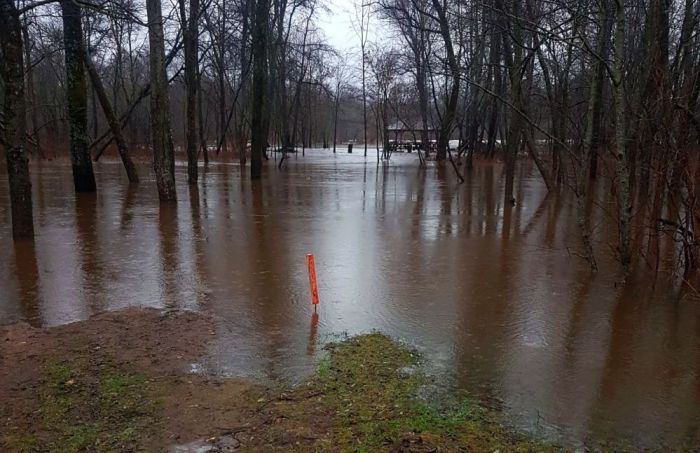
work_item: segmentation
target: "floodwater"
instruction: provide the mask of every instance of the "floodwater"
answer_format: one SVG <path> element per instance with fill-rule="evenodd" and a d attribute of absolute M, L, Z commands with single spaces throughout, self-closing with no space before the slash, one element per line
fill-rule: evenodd
<path fill-rule="evenodd" d="M 97 163 L 98 194 L 74 196 L 69 165 L 53 162 L 32 165 L 37 238 L 34 244 L 12 244 L 5 169 L 0 182 L 0 277 L 0 324 L 22 319 L 36 325 L 52 326 L 88 318 L 93 313 L 129 306 L 170 307 L 206 311 L 220 320 L 209 354 L 192 368 L 240 376 L 298 381 L 311 371 L 320 345 L 340 335 L 380 330 L 418 347 L 445 387 L 467 390 L 502 405 L 507 422 L 519 429 L 578 444 L 620 437 L 642 448 L 697 441 L 700 436 L 700 301 L 680 285 L 639 273 L 623 282 L 611 257 L 615 236 L 604 206 L 592 215 L 601 270 L 594 278 L 574 251 L 580 245 L 573 204 L 561 197 L 548 196 L 534 169 L 524 164 L 516 176 L 517 205 L 504 210 L 502 169 L 498 164 L 480 163 L 460 186 L 449 168 L 419 170 L 416 154 L 393 156 L 390 165 L 377 165 L 374 158 L 309 150 L 305 156 L 291 157 L 281 172 L 269 161 L 264 180 L 253 184 L 234 164 L 214 164 L 201 169 L 199 187 L 188 190 L 184 166 L 177 166 L 178 204 L 160 207 L 152 174 L 146 166 L 140 168 L 144 183 L 130 189 L 118 163 Z M 314 252 L 321 303 L 316 317 L 311 309 L 305 255 Z"/>

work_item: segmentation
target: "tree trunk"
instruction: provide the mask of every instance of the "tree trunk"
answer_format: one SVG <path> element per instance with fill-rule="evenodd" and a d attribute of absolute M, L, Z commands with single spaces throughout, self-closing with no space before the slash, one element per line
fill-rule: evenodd
<path fill-rule="evenodd" d="M 503 78 L 501 72 L 501 65 L 502 67 L 500 52 L 501 40 L 494 26 L 491 35 L 491 44 L 489 52 L 489 68 L 488 70 L 491 75 L 487 80 L 489 89 L 492 82 L 495 93 L 499 96 L 503 96 Z M 496 151 L 496 142 L 497 138 L 500 101 L 494 98 L 491 104 L 487 128 L 487 143 L 485 155 L 489 159 L 493 159 Z"/>
<path fill-rule="evenodd" d="M 364 141 L 364 157 L 367 157 L 367 152 L 368 148 L 367 141 L 367 107 L 366 84 L 366 63 L 365 46 L 363 40 L 362 49 L 362 86 L 363 108 L 363 119 Z M 364 10 L 363 13 L 364 16 Z"/>
<path fill-rule="evenodd" d="M 253 75 L 251 137 L 251 179 L 260 179 L 262 175 L 262 161 L 267 142 L 266 125 L 265 115 L 267 114 L 265 99 L 267 91 L 267 36 L 268 32 L 269 0 L 255 0 L 255 11 L 252 52 L 253 64 Z"/>
<path fill-rule="evenodd" d="M 225 1 L 221 2 L 221 27 L 217 32 L 216 43 L 214 55 L 216 60 L 218 88 L 218 119 L 219 145 L 216 151 L 217 156 L 220 151 L 226 152 L 227 148 L 227 132 L 228 124 L 226 112 L 226 90 L 225 67 L 226 37 L 226 22 L 227 18 Z M 242 59 L 241 68 L 245 68 L 243 61 L 245 58 L 245 50 L 247 41 L 248 11 L 250 0 L 248 0 L 246 5 L 243 9 L 243 15 L 242 20 L 243 24 L 241 60 Z M 244 146 L 241 159 L 241 166 L 245 165 L 245 146 Z"/>
<path fill-rule="evenodd" d="M 338 115 L 339 111 L 340 95 L 340 84 L 337 85 L 334 107 L 334 119 L 333 142 L 333 153 L 336 154 L 337 137 Z"/>
<path fill-rule="evenodd" d="M 449 95 L 446 101 L 445 111 L 441 120 L 437 144 L 437 149 L 436 160 L 442 160 L 446 159 L 450 136 L 455 118 L 459 94 L 460 80 L 461 75 L 459 65 L 454 50 L 451 37 L 447 12 L 439 0 L 432 0 L 433 6 L 436 11 L 439 21 L 440 33 L 444 42 L 447 58 L 447 62 L 452 78 L 452 83 Z"/>
<path fill-rule="evenodd" d="M 198 71 L 198 82 L 197 101 L 198 105 L 197 110 L 199 129 L 200 149 L 203 157 L 203 161 L 205 166 L 209 163 L 208 147 L 206 135 L 206 126 L 204 118 L 203 103 L 203 97 L 201 83 L 201 71 Z"/>
<path fill-rule="evenodd" d="M 151 136 L 154 160 L 154 167 L 160 201 L 176 201 L 176 195 L 174 171 L 174 152 L 171 132 L 168 87 L 168 81 L 166 70 L 162 13 L 160 0 L 146 0 L 148 20 L 150 76 L 151 80 L 150 117 Z"/>
<path fill-rule="evenodd" d="M 30 239 L 34 237 L 31 184 L 26 151 L 26 106 L 25 101 L 21 25 L 19 15 L 13 0 L 0 0 L 0 81 L 3 85 L 4 94 L 0 120 L 0 141 L 5 149 L 9 184 L 12 220 L 13 239 Z"/>
<path fill-rule="evenodd" d="M 511 84 L 510 90 L 511 104 L 523 112 L 523 85 L 522 81 L 523 65 L 522 33 L 519 24 L 510 23 L 510 18 L 504 16 L 503 20 L 505 29 L 510 31 L 502 34 L 504 56 Z M 506 203 L 515 203 L 513 192 L 515 169 L 522 131 L 523 116 L 512 111 L 510 124 L 506 136 L 506 143 L 504 148 L 506 177 L 504 198 Z M 516 0 L 512 6 L 516 20 L 518 16 L 520 2 Z M 505 11 L 502 1 L 498 1 L 498 6 L 501 10 Z"/>
<path fill-rule="evenodd" d="M 418 149 L 419 158 L 421 165 L 424 165 L 422 151 L 427 152 L 430 140 L 430 137 L 428 127 L 428 99 L 425 76 L 425 66 L 423 60 L 417 58 L 418 66 L 416 69 L 416 81 L 419 100 L 419 105 L 421 120 L 421 148 Z"/>
<path fill-rule="evenodd" d="M 84 52 L 84 61 L 94 89 L 108 123 L 109 127 L 117 145 L 118 151 L 128 177 L 130 183 L 139 183 L 139 178 L 135 165 L 129 156 L 128 147 L 122 133 L 121 126 L 115 114 L 103 84 L 87 52 Z"/>
<path fill-rule="evenodd" d="M 597 64 L 595 86 L 597 91 L 593 99 L 595 103 L 593 107 L 592 144 L 590 152 L 590 165 L 589 178 L 594 180 L 597 176 L 598 170 L 598 155 L 603 143 L 602 121 L 603 113 L 603 92 L 605 76 L 605 66 L 602 64 Z M 603 23 L 603 36 L 599 41 L 602 46 L 597 49 L 598 54 L 603 60 L 607 60 L 609 53 L 609 40 L 611 32 L 612 21 L 609 14 L 607 14 Z"/>
<path fill-rule="evenodd" d="M 39 133 L 39 123 L 35 89 L 34 78 L 34 71 L 31 59 L 30 42 L 28 30 L 28 22 L 25 16 L 25 22 L 22 27 L 24 55 L 24 60 L 26 76 L 26 109 L 30 112 L 32 136 L 34 140 L 37 154 L 43 160 L 44 154 Z"/>
<path fill-rule="evenodd" d="M 179 0 L 180 13 L 183 32 L 185 67 L 186 105 L 186 152 L 188 163 L 188 184 L 197 184 L 198 175 L 197 160 L 198 160 L 197 114 L 198 68 L 199 0 L 189 0 L 189 16 L 188 18 L 184 0 Z"/>
<path fill-rule="evenodd" d="M 96 190 L 96 186 L 92 163 L 89 152 L 89 141 L 87 135 L 87 87 L 82 55 L 84 46 L 81 19 L 81 12 L 79 4 L 71 0 L 60 0 L 63 21 L 66 75 L 66 94 L 68 117 L 70 128 L 70 149 L 75 192 L 92 192 Z"/>
<path fill-rule="evenodd" d="M 602 62 L 597 58 L 607 46 L 608 34 L 604 32 L 608 19 L 607 9 L 604 5 L 599 15 L 602 29 L 598 34 L 598 41 L 596 45 L 596 53 L 593 57 L 593 64 L 586 118 L 585 132 L 581 156 L 576 166 L 576 188 L 575 192 L 577 213 L 577 221 L 581 234 L 584 251 L 584 256 L 589 263 L 592 271 L 597 271 L 597 265 L 594 253 L 592 242 L 587 209 L 588 186 L 591 172 L 595 171 L 591 161 L 594 157 L 594 148 L 596 144 L 596 124 L 600 110 L 602 92 L 600 85 L 602 81 L 599 75 L 604 66 Z"/>
<path fill-rule="evenodd" d="M 277 87 L 276 92 L 277 96 L 278 118 L 280 125 L 281 144 L 282 160 L 284 160 L 287 152 L 292 150 L 291 136 L 289 120 L 288 92 L 287 87 L 287 60 L 288 56 L 287 47 L 289 34 L 285 34 L 285 22 L 287 2 L 284 0 L 274 2 L 275 15 L 277 18 L 275 26 L 276 28 L 276 43 L 273 47 L 275 55 L 270 56 L 271 61 L 277 61 L 277 69 L 275 78 Z M 294 9 L 291 14 L 293 15 Z"/>
<path fill-rule="evenodd" d="M 616 179 L 615 178 L 618 207 L 618 251 L 620 260 L 625 272 L 629 272 L 631 261 L 630 241 L 631 217 L 630 180 L 630 173 L 626 151 L 625 110 L 624 76 L 625 22 L 624 0 L 616 0 L 614 62 L 612 71 L 615 109 L 615 146 L 614 150 Z"/>
<path fill-rule="evenodd" d="M 227 126 L 226 103 L 226 89 L 224 69 L 223 68 L 219 70 L 218 79 L 218 89 L 219 93 L 218 100 L 218 120 L 219 132 L 221 147 L 217 149 L 217 155 L 219 150 L 220 151 L 226 152 L 227 148 Z M 223 63 L 223 58 L 221 60 Z"/>
<path fill-rule="evenodd" d="M 381 131 L 382 135 L 383 149 L 384 157 L 387 161 L 390 157 L 389 137 L 388 128 L 388 95 L 386 95 L 385 99 L 382 104 L 382 109 L 381 113 L 382 115 L 381 119 L 382 123 L 382 127 Z"/>
<path fill-rule="evenodd" d="M 242 77 L 240 83 L 241 83 L 239 117 L 236 123 L 236 140 L 238 144 L 239 156 L 239 163 L 242 169 L 246 165 L 247 159 L 248 128 L 246 118 L 250 104 L 248 73 L 251 63 L 252 56 L 247 45 L 252 28 L 250 15 L 254 6 L 254 0 L 245 0 L 245 5 L 242 9 L 241 19 L 242 25 L 241 40 L 243 44 L 240 54 L 240 66 L 245 73 L 246 77 Z"/>

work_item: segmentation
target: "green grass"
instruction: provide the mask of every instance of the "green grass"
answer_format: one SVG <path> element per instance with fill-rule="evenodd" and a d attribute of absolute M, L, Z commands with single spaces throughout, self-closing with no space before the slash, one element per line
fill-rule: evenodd
<path fill-rule="evenodd" d="M 33 415 L 33 426 L 20 436 L 5 438 L 9 451 L 43 451 L 62 452 L 130 450 L 134 448 L 137 436 L 145 430 L 152 419 L 158 402 L 150 393 L 150 386 L 143 375 L 108 364 L 89 367 L 80 362 L 68 363 L 58 362 L 47 365 L 38 392 L 38 406 Z"/>
<path fill-rule="evenodd" d="M 256 429 L 255 442 L 243 446 L 250 451 L 272 447 L 295 451 L 375 452 L 388 451 L 461 451 L 540 452 L 559 451 L 559 447 L 514 434 L 500 426 L 498 414 L 467 397 L 450 396 L 449 404 L 436 402 L 444 399 L 419 397 L 432 388 L 429 379 L 420 372 L 418 354 L 381 334 L 375 333 L 350 338 L 327 346 L 330 352 L 318 362 L 315 375 L 306 383 L 291 389 L 272 388 L 268 399 L 254 391 L 238 410 L 255 414 L 271 410 L 265 417 L 280 423 L 262 423 Z M 159 397 L 177 399 L 165 382 L 149 380 L 145 375 L 115 364 L 104 358 L 83 357 L 70 361 L 56 361 L 47 365 L 35 395 L 35 407 L 29 408 L 20 425 L 0 439 L 6 451 L 29 452 L 128 451 L 141 450 L 158 423 Z M 284 391 L 284 398 L 276 399 L 274 393 Z"/>
<path fill-rule="evenodd" d="M 403 444 L 415 442 L 445 451 L 454 451 L 461 447 L 469 451 L 525 451 L 532 452 L 559 451 L 558 447 L 515 435 L 498 425 L 496 414 L 472 400 L 464 398 L 448 406 L 432 404 L 418 398 L 419 389 L 428 384 L 426 377 L 416 370 L 418 355 L 381 334 L 375 333 L 355 337 L 330 346 L 331 354 L 319 364 L 316 380 L 324 393 L 323 402 L 335 416 L 333 435 L 335 444 L 342 452 L 370 452 L 394 450 Z"/>

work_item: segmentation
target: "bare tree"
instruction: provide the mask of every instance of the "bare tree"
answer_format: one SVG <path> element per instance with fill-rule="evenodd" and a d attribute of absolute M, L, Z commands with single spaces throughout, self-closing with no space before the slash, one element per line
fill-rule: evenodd
<path fill-rule="evenodd" d="M 81 9 L 78 3 L 71 0 L 61 0 L 60 3 L 62 12 L 66 77 L 66 96 L 68 116 L 70 127 L 70 146 L 74 185 L 76 192 L 91 192 L 96 190 L 96 186 L 92 163 L 89 153 L 89 143 L 87 133 L 87 86 L 85 76 L 83 53 L 84 46 L 81 19 Z"/>
<path fill-rule="evenodd" d="M 154 166 L 160 201 L 172 201 L 176 199 L 176 195 L 174 171 L 174 152 L 171 131 L 168 86 L 164 45 L 163 20 L 160 0 L 146 0 L 148 21 L 149 51 L 151 83 L 150 108 L 151 145 L 153 149 Z"/>
<path fill-rule="evenodd" d="M 111 104 L 106 90 L 95 67 L 86 51 L 84 53 L 84 61 L 91 81 L 104 113 L 117 146 L 118 151 L 128 177 L 130 183 L 138 183 L 139 179 L 137 171 L 135 166 L 129 155 L 128 146 L 122 132 L 122 128 Z"/>
<path fill-rule="evenodd" d="M 31 186 L 26 149 L 26 114 L 23 69 L 22 33 L 19 13 L 12 0 L 0 0 L 0 92 L 2 96 L 2 108 L 0 112 L 0 142 L 5 149 L 10 190 L 10 197 L 12 216 L 12 231 L 14 239 L 30 239 L 34 237 Z"/>
<path fill-rule="evenodd" d="M 631 263 L 630 241 L 631 215 L 630 175 L 626 150 L 626 131 L 625 126 L 626 118 L 624 81 L 625 29 L 626 25 L 624 0 L 615 0 L 615 26 L 614 49 L 614 62 L 611 76 L 613 84 L 615 111 L 615 145 L 614 149 L 616 181 L 616 193 L 618 205 L 618 252 L 623 268 L 628 271 Z"/>
<path fill-rule="evenodd" d="M 267 112 L 266 98 L 267 88 L 267 48 L 269 5 L 268 0 L 255 0 L 255 13 L 254 17 L 252 54 L 253 64 L 252 114 L 251 133 L 252 140 L 251 145 L 251 179 L 260 179 L 262 174 L 262 161 L 267 145 L 267 131 L 265 116 Z"/>
<path fill-rule="evenodd" d="M 338 125 L 338 119 L 341 101 L 345 87 L 346 81 L 346 68 L 343 62 L 340 58 L 334 69 L 334 75 L 335 88 L 334 92 L 333 125 L 333 153 L 337 153 L 336 152 Z"/>
<path fill-rule="evenodd" d="M 364 157 L 367 157 L 368 144 L 367 127 L 367 104 L 366 81 L 366 69 L 367 57 L 366 50 L 368 42 L 370 20 L 372 13 L 372 3 L 367 3 L 363 0 L 356 0 L 360 3 L 354 3 L 355 10 L 356 30 L 360 41 L 361 61 L 362 92 L 363 112 L 364 153 Z"/>
<path fill-rule="evenodd" d="M 197 93 L 199 89 L 199 60 L 198 56 L 199 40 L 199 0 L 189 0 L 189 16 L 186 5 L 186 0 L 178 0 L 179 4 L 181 22 L 183 31 L 185 70 L 186 102 L 186 151 L 188 163 L 188 184 L 196 184 L 198 177 L 197 158 L 198 154 L 197 119 Z"/>

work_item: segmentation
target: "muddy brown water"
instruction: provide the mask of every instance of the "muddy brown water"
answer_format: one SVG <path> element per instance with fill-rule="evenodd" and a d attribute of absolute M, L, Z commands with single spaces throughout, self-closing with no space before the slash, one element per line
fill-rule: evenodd
<path fill-rule="evenodd" d="M 595 209 L 592 220 L 596 232 L 601 270 L 594 278 L 574 252 L 580 243 L 573 204 L 564 197 L 548 196 L 534 169 L 524 164 L 517 174 L 517 206 L 503 209 L 503 176 L 499 164 L 480 163 L 460 186 L 449 170 L 418 170 L 416 155 L 395 155 L 388 167 L 355 155 L 313 151 L 288 161 L 280 172 L 269 162 L 264 180 L 254 184 L 234 164 L 214 164 L 201 169 L 199 186 L 188 190 L 184 166 L 177 166 L 178 203 L 160 208 L 152 174 L 146 165 L 140 168 L 144 182 L 131 189 L 118 163 L 97 163 L 98 193 L 74 196 L 69 164 L 53 162 L 32 164 L 36 234 L 35 244 L 12 244 L 5 169 L 0 184 L 0 277 L 0 324 L 22 319 L 36 325 L 52 326 L 88 318 L 95 312 L 130 306 L 173 307 L 211 312 L 222 321 L 208 353 L 193 369 L 239 376 L 298 381 L 312 371 L 319 345 L 340 335 L 380 330 L 418 347 L 444 387 L 465 390 L 500 401 L 507 421 L 518 428 L 575 443 L 621 438 L 637 446 L 657 448 L 699 438 L 700 424 L 700 301 L 675 281 L 638 271 L 623 284 L 610 251 L 616 237 L 605 208 Z M 321 304 L 317 317 L 311 307 L 304 256 L 310 251 L 315 254 Z"/>

